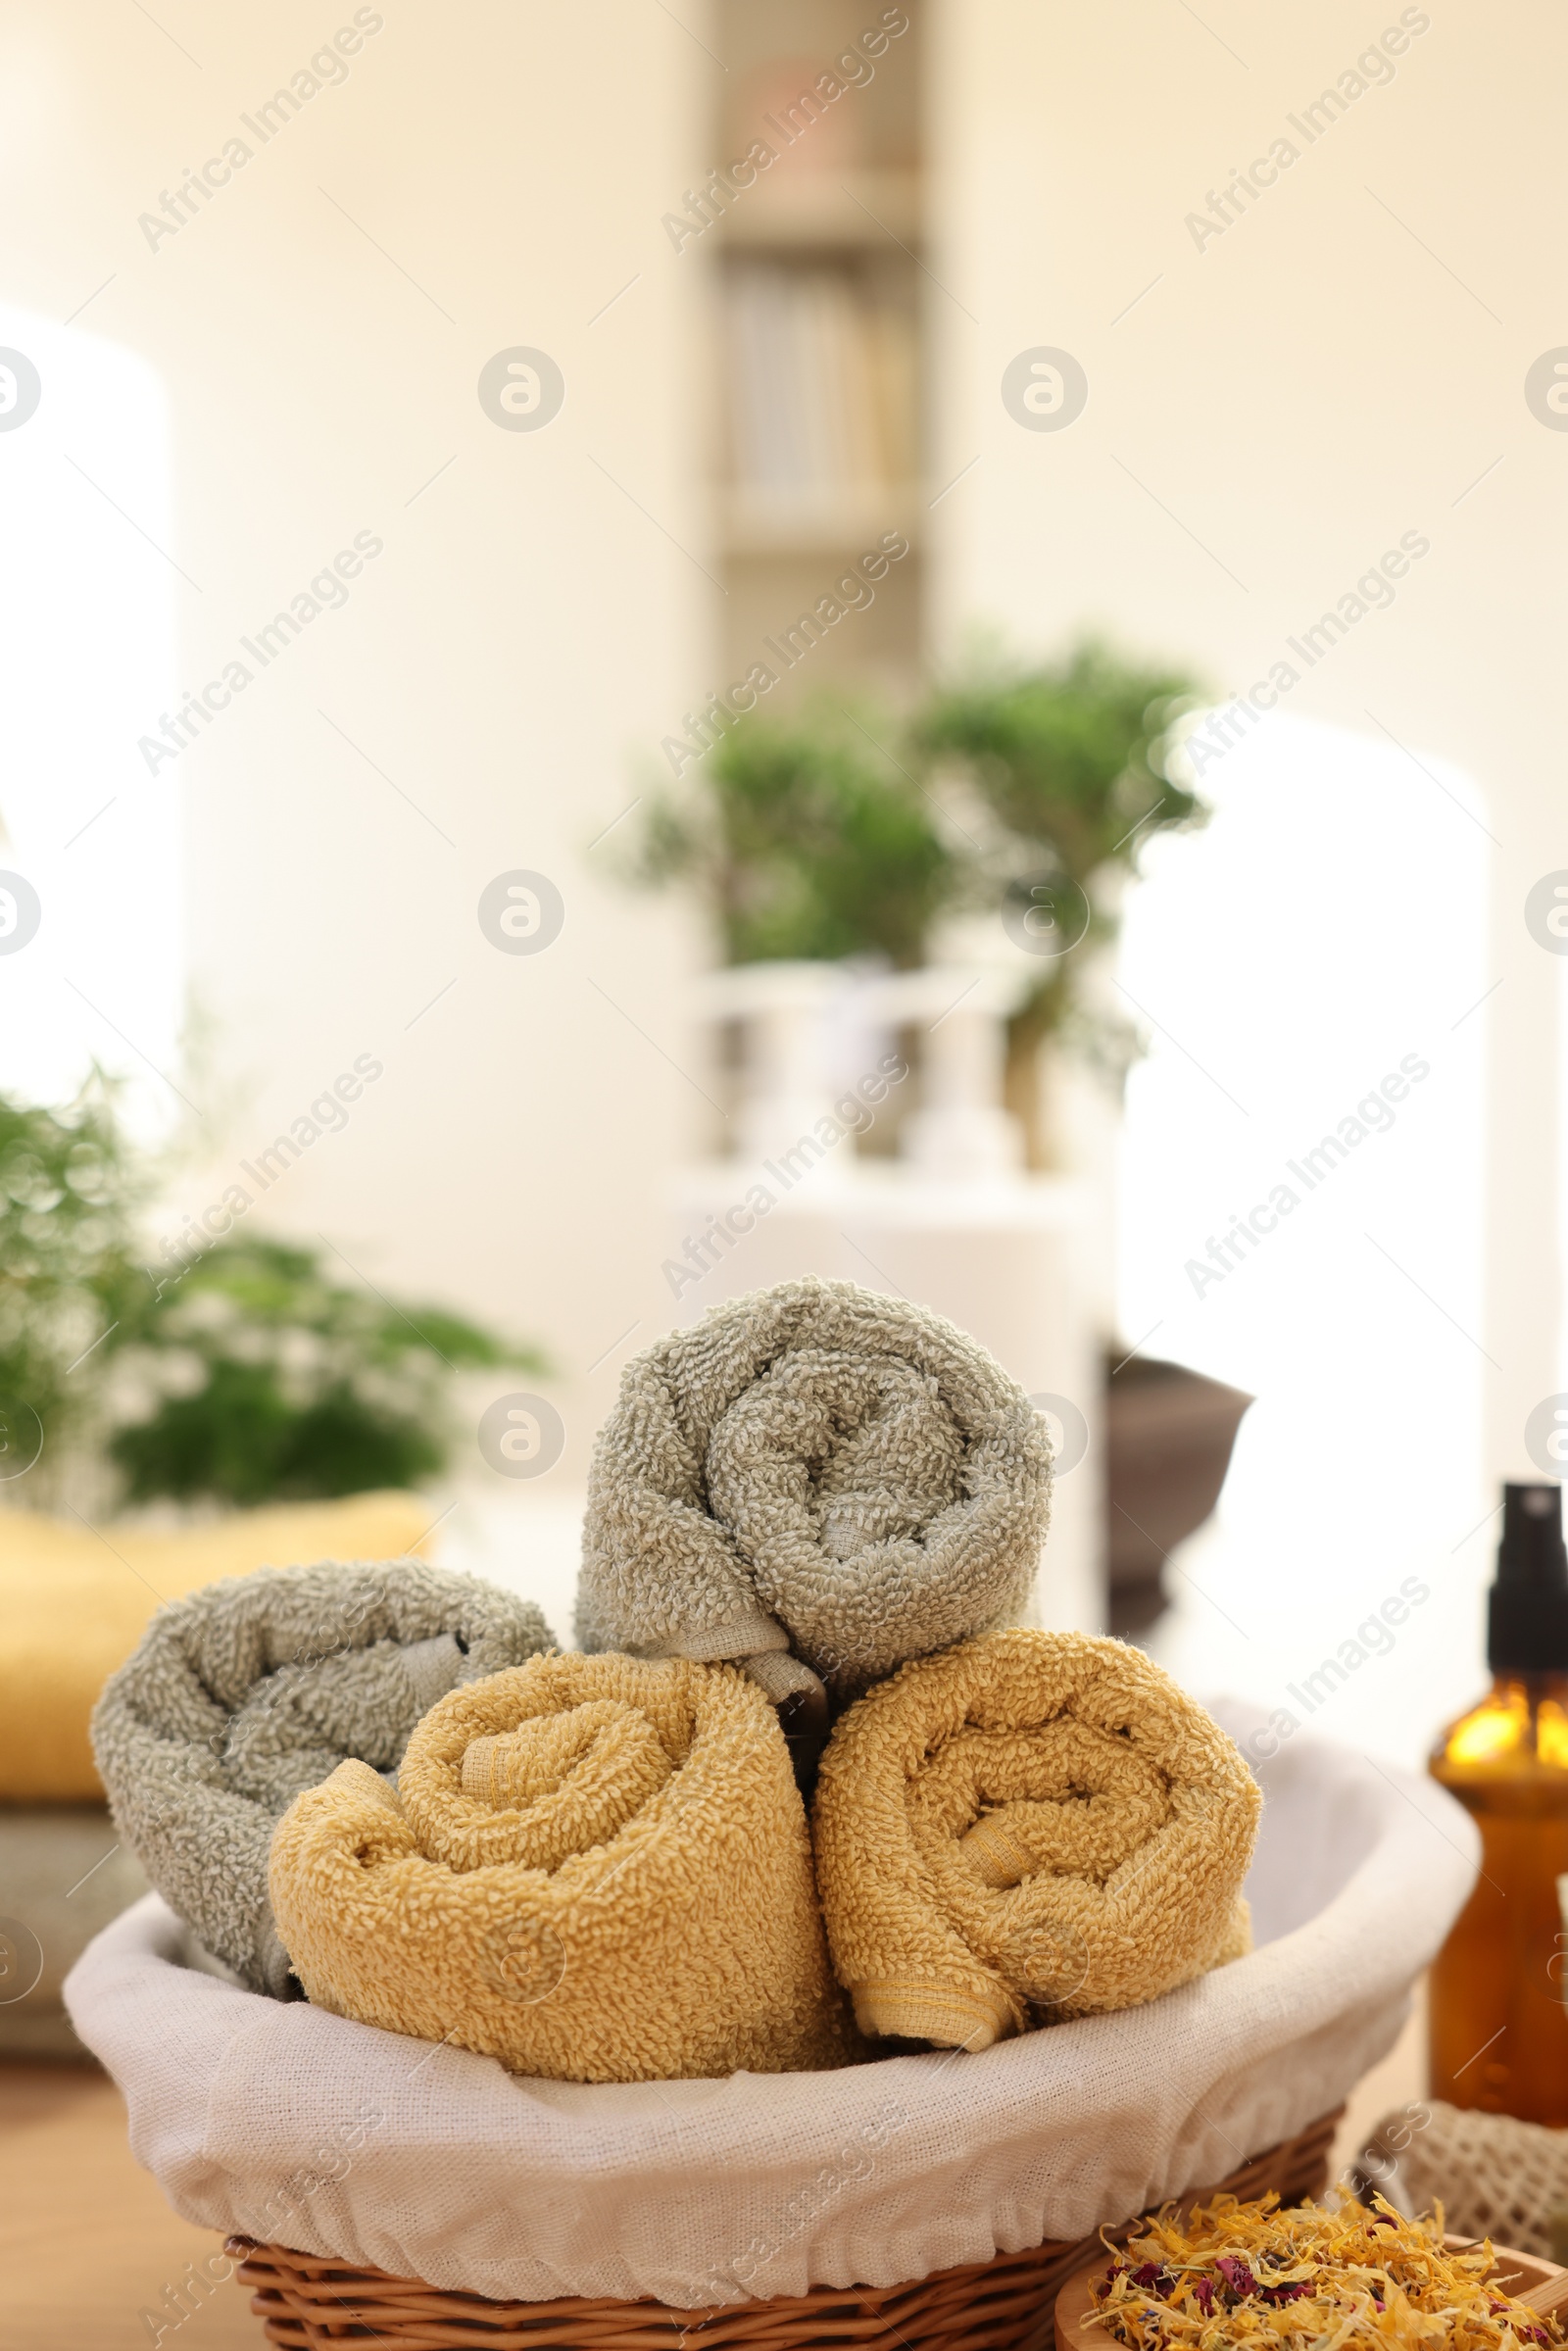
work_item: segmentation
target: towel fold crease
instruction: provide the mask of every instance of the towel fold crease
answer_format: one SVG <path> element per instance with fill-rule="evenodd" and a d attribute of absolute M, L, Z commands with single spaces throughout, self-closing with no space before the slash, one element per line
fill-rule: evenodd
<path fill-rule="evenodd" d="M 903 1662 L 1014 1618 L 1028 1598 L 1047 1526 L 1050 1441 L 1027 1396 L 974 1341 L 933 1312 L 845 1282 L 808 1278 L 721 1304 L 695 1326 L 665 1338 L 626 1366 L 616 1405 L 598 1437 L 591 1468 L 577 1621 L 583 1649 L 737 1660 L 778 1701 L 827 1686 L 840 1703 Z M 785 1650 L 809 1680 L 777 1662 Z"/>
<path fill-rule="evenodd" d="M 547 1656 L 451 1692 L 424 1717 L 410 1739 L 393 1800 L 352 1762 L 295 1801 L 272 1837 L 272 1905 L 295 1969 L 315 2003 L 393 2032 L 477 2050 L 523 2074 L 589 2082 L 820 2069 L 847 2063 L 854 2039 L 830 1968 L 814 1894 L 808 1826 L 780 1726 L 760 1690 L 733 1666 L 611 1655 Z"/>
<path fill-rule="evenodd" d="M 1031 2025 L 1138 2006 L 1250 1949 L 1250 1916 L 1240 1891 L 1250 1858 L 1262 1797 L 1239 1751 L 1201 1707 L 1139 1651 L 1087 1636 L 1018 1630 L 997 1633 L 907 1665 L 862 1697 L 838 1724 L 823 1759 L 812 1817 L 817 1873 L 834 1965 L 864 2033 L 977 2049 Z"/>
<path fill-rule="evenodd" d="M 299 1996 L 271 1917 L 266 1882 L 271 1828 L 295 1796 L 352 1757 L 371 1775 L 395 1770 L 416 1720 L 454 1686 L 550 1648 L 553 1639 L 537 1607 L 508 1592 L 411 1558 L 389 1562 L 265 1569 L 211 1585 L 157 1611 L 132 1655 L 106 1684 L 93 1718 L 93 1746 L 117 1825 L 160 1892 L 249 1987 L 280 1997 Z"/>

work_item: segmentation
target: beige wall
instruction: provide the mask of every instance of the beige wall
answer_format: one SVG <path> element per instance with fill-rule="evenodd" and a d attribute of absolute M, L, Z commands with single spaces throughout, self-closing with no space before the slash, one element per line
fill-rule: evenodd
<path fill-rule="evenodd" d="M 385 550 L 177 763 L 151 779 L 127 740 L 115 784 L 184 804 L 192 972 L 226 1139 L 179 1200 L 195 1207 L 362 1053 L 386 1074 L 267 1200 L 272 1222 L 332 1235 L 374 1279 L 454 1298 L 546 1339 L 560 1358 L 574 1468 L 613 1383 L 617 1335 L 667 1319 L 659 1267 L 663 1171 L 699 1129 L 679 990 L 695 947 L 675 916 L 614 888 L 587 844 L 634 792 L 633 765 L 717 674 L 701 445 L 710 425 L 698 255 L 674 256 L 658 222 L 709 159 L 707 16 L 621 0 L 471 0 L 460 13 L 388 5 L 342 86 L 323 89 L 177 234 L 150 249 L 137 221 L 354 13 L 287 4 L 256 17 L 171 0 L 153 13 L 83 0 L 13 11 L 0 37 L 8 300 L 83 325 L 146 359 L 171 400 L 174 533 L 183 683 L 197 688 L 362 529 Z M 939 0 L 934 13 L 930 314 L 941 364 L 937 485 L 981 460 L 930 514 L 939 643 L 978 615 L 1049 642 L 1087 616 L 1242 688 L 1408 528 L 1431 537 L 1431 555 L 1291 696 L 1290 709 L 1366 727 L 1369 707 L 1406 743 L 1462 763 L 1489 794 L 1494 834 L 1491 1152 L 1493 1462 L 1517 1469 L 1523 1412 L 1556 1383 L 1554 962 L 1525 935 L 1519 906 L 1539 873 L 1566 862 L 1554 686 L 1566 437 L 1544 431 L 1523 406 L 1525 367 L 1560 337 L 1561 29 L 1540 1 L 1494 23 L 1445 13 L 1240 221 L 1198 253 L 1183 219 L 1398 16 L 1334 3 L 1309 19 L 1153 6 L 1044 12 L 1022 0 Z M 553 875 L 569 909 L 563 938 L 539 958 L 501 956 L 479 935 L 474 906 L 491 875 L 520 865 Z M 997 397 L 1005 361 L 1038 342 L 1074 350 L 1090 374 L 1089 409 L 1066 433 L 1024 433 Z M 566 406 L 540 434 L 496 429 L 474 396 L 484 360 L 515 343 L 542 345 L 565 370 Z M 1369 923 L 1472 922 L 1479 906 L 1381 904 Z M 149 596 L 172 575 L 148 550 Z M 1434 823 L 1465 821 L 1434 791 Z"/>
<path fill-rule="evenodd" d="M 1568 859 L 1560 730 L 1561 550 L 1568 442 L 1526 411 L 1522 380 L 1541 351 L 1567 340 L 1560 251 L 1568 171 L 1555 119 L 1565 44 L 1560 18 L 1538 1 L 1497 19 L 1433 5 L 1385 85 L 1370 88 L 1312 145 L 1287 124 L 1401 13 L 1339 1 L 1303 16 L 1236 5 L 1042 10 L 1022 0 L 941 0 L 933 66 L 932 316 L 943 331 L 938 486 L 981 460 L 934 511 L 939 644 L 949 651 L 976 615 L 997 618 L 1022 641 L 1058 642 L 1084 619 L 1194 664 L 1221 690 L 1245 690 L 1407 529 L 1432 541 L 1390 609 L 1370 613 L 1288 697 L 1291 710 L 1375 731 L 1368 710 L 1414 751 L 1459 762 L 1488 795 L 1495 852 L 1434 786 L 1431 823 L 1462 827 L 1473 857 L 1474 897 L 1454 906 L 1368 902 L 1368 924 L 1493 924 L 1489 1140 L 1489 1466 L 1533 1476 L 1519 1435 L 1528 1409 L 1557 1386 L 1555 1013 L 1559 965 L 1525 934 L 1521 905 L 1532 882 Z M 1089 407 L 1065 431 L 1023 431 L 1003 409 L 998 382 L 1015 352 L 1044 344 L 1069 349 L 1089 375 Z M 1184 217 L 1283 134 L 1300 153 L 1242 218 L 1199 249 Z M 1355 887 L 1354 840 L 1324 892 Z"/>
<path fill-rule="evenodd" d="M 60 318 L 113 272 L 81 323 L 146 358 L 172 401 L 174 534 L 183 684 L 198 689 L 361 531 L 384 542 L 338 610 L 322 612 L 155 782 L 128 741 L 117 782 L 185 806 L 192 985 L 225 1140 L 180 1186 L 178 1207 L 200 1207 L 361 1053 L 385 1064 L 344 1130 L 317 1142 L 257 1211 L 276 1226 L 328 1233 L 374 1281 L 463 1303 L 551 1347 L 572 1441 L 569 1477 L 614 1387 L 616 1354 L 585 1385 L 586 1366 L 631 1323 L 662 1327 L 660 1181 L 684 1127 L 688 1091 L 660 1050 L 685 1058 L 678 999 L 690 950 L 670 915 L 613 886 L 590 841 L 634 795 L 633 760 L 677 721 L 710 667 L 697 473 L 695 263 L 680 268 L 659 223 L 705 155 L 706 56 L 668 13 L 620 0 L 385 7 L 341 85 L 322 89 L 265 146 L 240 123 L 355 15 L 348 0 L 241 12 L 170 1 L 152 13 L 93 1 L 12 12 L 0 61 L 21 140 L 6 162 L 7 297 Z M 538 957 L 501 955 L 479 934 L 475 903 L 494 874 L 539 868 L 564 892 L 565 931 Z M 481 365 L 507 345 L 542 346 L 565 372 L 564 409 L 539 433 L 499 430 L 475 398 Z M 193 220 L 150 249 L 137 216 L 237 132 L 255 153 Z M 163 595 L 171 572 L 146 549 L 147 593 Z"/>

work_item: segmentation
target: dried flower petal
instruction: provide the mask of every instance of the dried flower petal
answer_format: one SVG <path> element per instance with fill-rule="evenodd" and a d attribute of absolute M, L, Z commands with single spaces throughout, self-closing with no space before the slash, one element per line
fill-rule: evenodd
<path fill-rule="evenodd" d="M 1173 2204 L 1142 2223 L 1096 2290 L 1097 2307 L 1089 2316 L 1128 2351 L 1557 2351 L 1568 2342 L 1558 2317 L 1541 2315 L 1486 2282 L 1494 2263 L 1491 2243 L 1458 2254 L 1446 2251 L 1442 2208 L 1426 2221 L 1409 2222 L 1378 2195 L 1369 2206 L 1348 2200 L 1334 2209 L 1310 2203 L 1283 2212 L 1273 2194 L 1250 2204 L 1223 2195 L 1184 2219 Z"/>

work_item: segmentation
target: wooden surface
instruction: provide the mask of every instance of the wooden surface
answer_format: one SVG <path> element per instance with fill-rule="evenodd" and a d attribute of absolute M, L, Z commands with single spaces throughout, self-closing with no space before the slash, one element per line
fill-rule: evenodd
<path fill-rule="evenodd" d="M 1093 2286 L 1104 2274 L 1107 2264 L 1102 2258 L 1077 2271 L 1059 2288 L 1055 2302 L 1055 2351 L 1105 2351 L 1114 2342 L 1103 2327 L 1086 2325 L 1093 2304 Z M 1568 2272 L 1535 2257 L 1498 2248 L 1494 2275 L 1499 2285 L 1543 2313 L 1560 2310 L 1568 2296 Z M 1457 2249 L 1464 2240 L 1450 2236 L 1446 2242 Z"/>
<path fill-rule="evenodd" d="M 201 2264 L 221 2250 L 218 2234 L 189 2227 L 173 2214 L 151 2176 L 138 2168 L 129 2151 L 124 2108 L 117 2090 L 102 2074 L 83 2066 L 8 2064 L 0 2069 L 0 2344 L 8 2351 L 150 2351 L 156 2335 L 141 2314 L 150 2310 L 167 2329 L 157 2338 L 162 2351 L 264 2351 L 265 2336 L 238 2282 L 217 2283 L 210 2295 L 187 2295 L 184 2322 L 165 2292 L 178 2287 L 190 2263 Z"/>

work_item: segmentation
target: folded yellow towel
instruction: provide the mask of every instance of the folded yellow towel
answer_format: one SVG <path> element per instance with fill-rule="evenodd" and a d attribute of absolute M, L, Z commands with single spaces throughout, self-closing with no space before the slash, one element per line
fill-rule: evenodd
<path fill-rule="evenodd" d="M 835 1968 L 865 2033 L 977 2049 L 1029 2025 L 1140 2005 L 1250 1949 L 1250 1914 L 1240 1892 L 1253 1844 L 1262 1796 L 1239 1751 L 1207 1714 L 1143 1654 L 1111 1640 L 1023 1630 L 996 1633 L 906 1666 L 862 1697 L 838 1724 L 823 1759 L 813 1817 L 817 1876 Z"/>
<path fill-rule="evenodd" d="M 432 1531 L 433 1507 L 416 1494 L 382 1491 L 330 1501 L 269 1506 L 162 1534 L 112 1522 L 103 1533 L 79 1520 L 0 1508 L 0 1802 L 102 1801 L 103 1792 L 89 1739 L 89 1718 L 106 1679 L 129 1657 L 159 1602 L 183 1596 L 221 1578 L 246 1575 L 268 1565 L 395 1558 L 421 1553 Z"/>
<path fill-rule="evenodd" d="M 604 2082 L 831 2068 L 848 2062 L 853 2035 L 829 1968 L 814 1893 L 806 1818 L 777 1716 L 762 1690 L 736 1667 L 553 1653 L 452 1691 L 414 1730 L 394 1789 L 366 1764 L 349 1761 L 293 1802 L 272 1836 L 270 1877 L 276 1927 L 313 2002 L 385 2029 L 494 2055 L 514 2071 L 562 2080 Z"/>

